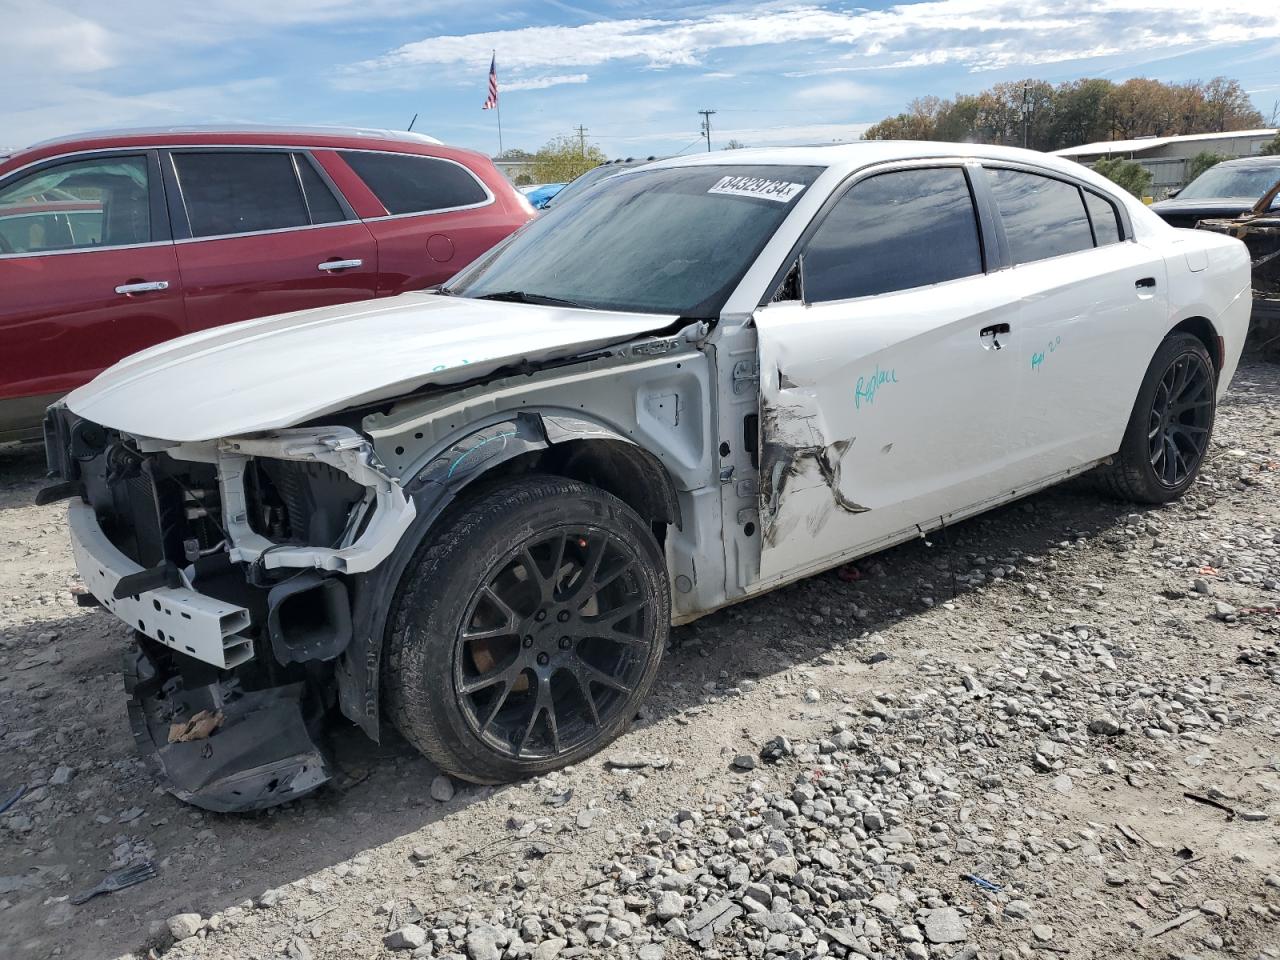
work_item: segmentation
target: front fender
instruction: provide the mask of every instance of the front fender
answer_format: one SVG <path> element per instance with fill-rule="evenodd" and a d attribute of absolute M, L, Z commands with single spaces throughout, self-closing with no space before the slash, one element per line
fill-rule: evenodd
<path fill-rule="evenodd" d="M 653 515 L 668 522 L 679 523 L 679 506 L 673 482 L 659 461 L 632 441 L 608 427 L 586 419 L 557 414 L 524 411 L 492 423 L 451 442 L 403 484 L 416 509 L 415 517 L 389 556 L 374 570 L 349 578 L 353 607 L 353 636 L 336 666 L 340 709 L 372 739 L 379 741 L 379 702 L 381 656 L 388 620 L 403 573 L 432 527 L 465 488 L 499 466 L 521 456 L 545 452 L 563 444 L 601 442 L 622 443 L 635 450 L 635 467 L 653 493 Z"/>

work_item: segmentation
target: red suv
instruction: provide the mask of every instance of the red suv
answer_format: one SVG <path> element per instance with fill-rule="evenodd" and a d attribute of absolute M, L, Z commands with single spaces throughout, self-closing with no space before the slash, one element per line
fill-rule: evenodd
<path fill-rule="evenodd" d="M 128 354 L 181 334 L 250 318 L 420 289 L 442 282 L 532 217 L 533 209 L 486 157 L 417 134 L 366 130 L 185 128 L 96 134 L 43 143 L 0 159 L 0 441 L 38 435 L 45 406 Z"/>

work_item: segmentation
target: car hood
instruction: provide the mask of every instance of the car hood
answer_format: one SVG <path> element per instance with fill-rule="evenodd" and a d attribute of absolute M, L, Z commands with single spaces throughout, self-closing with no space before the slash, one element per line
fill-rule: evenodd
<path fill-rule="evenodd" d="M 1174 198 L 1160 201 L 1151 205 L 1152 211 L 1158 214 L 1200 215 L 1205 217 L 1234 216 L 1249 210 L 1257 202 L 1256 198 Z"/>
<path fill-rule="evenodd" d="M 670 326 L 677 318 L 671 315 L 618 313 L 409 293 L 398 297 L 303 311 L 246 321 L 181 337 L 127 357 L 66 397 L 67 407 L 76 415 L 130 434 L 172 441 L 193 442 L 291 426 L 360 403 L 390 399 L 424 385 L 466 381 L 522 360 L 537 361 L 570 356 Z"/>

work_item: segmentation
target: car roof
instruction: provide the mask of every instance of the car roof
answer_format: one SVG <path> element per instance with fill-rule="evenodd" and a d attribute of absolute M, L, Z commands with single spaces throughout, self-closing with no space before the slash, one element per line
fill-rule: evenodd
<path fill-rule="evenodd" d="M 712 165 L 779 165 L 814 166 L 852 170 L 873 164 L 903 160 L 955 157 L 1028 163 L 1078 177 L 1087 169 L 1075 161 L 1035 151 L 993 145 L 923 141 L 872 140 L 833 145 L 736 149 L 671 158 L 653 163 L 652 167 Z"/>
<path fill-rule="evenodd" d="M 204 138 L 212 134 L 222 134 L 272 137 L 278 135 L 338 137 L 362 139 L 391 140 L 412 143 L 441 144 L 440 140 L 421 133 L 374 128 L 316 125 L 290 125 L 282 126 L 255 124 L 192 124 L 182 125 L 103 129 L 49 139 L 32 144 L 27 149 L 33 150 L 51 146 L 59 146 L 86 140 L 109 139 L 125 139 L 195 135 Z"/>
<path fill-rule="evenodd" d="M 438 139 L 419 133 L 371 128 L 328 126 L 282 126 L 247 124 L 212 124 L 136 128 L 93 131 L 42 141 L 0 160 L 0 167 L 13 168 L 43 159 L 69 153 L 123 148 L 204 145 L 231 146 L 275 146 L 335 149 L 383 150 L 459 157 L 486 158 L 483 153 L 445 145 Z"/>
<path fill-rule="evenodd" d="M 1209 169 L 1213 169 L 1217 167 L 1280 167 L 1280 155 L 1261 155 L 1230 159 L 1219 162 Z"/>

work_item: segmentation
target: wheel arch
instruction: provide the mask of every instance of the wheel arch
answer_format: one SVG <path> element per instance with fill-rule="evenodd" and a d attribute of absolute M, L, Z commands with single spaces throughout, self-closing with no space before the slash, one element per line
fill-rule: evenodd
<path fill-rule="evenodd" d="M 679 501 L 674 481 L 658 456 L 610 426 L 587 417 L 526 409 L 492 418 L 488 423 L 452 440 L 404 482 L 406 492 L 415 502 L 418 514 L 389 557 L 375 569 L 352 578 L 353 638 L 336 665 L 340 710 L 376 742 L 380 734 L 379 680 L 388 616 L 405 569 L 436 524 L 451 509 L 508 478 L 539 471 L 585 482 L 618 497 L 651 524 L 661 543 L 661 531 L 668 524 L 681 525 Z"/>
<path fill-rule="evenodd" d="M 1184 319 L 1171 328 L 1166 336 L 1182 332 L 1189 333 L 1199 339 L 1205 347 L 1214 365 L 1215 374 L 1221 374 L 1225 361 L 1225 348 L 1222 339 L 1212 321 L 1203 316 L 1195 315 Z"/>

